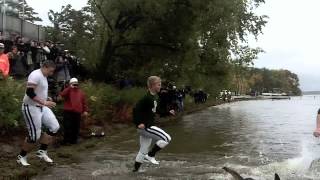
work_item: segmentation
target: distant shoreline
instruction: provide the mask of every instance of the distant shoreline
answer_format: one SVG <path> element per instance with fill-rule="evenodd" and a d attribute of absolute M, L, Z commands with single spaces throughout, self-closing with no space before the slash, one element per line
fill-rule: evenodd
<path fill-rule="evenodd" d="M 303 90 L 302 95 L 320 95 L 320 91 L 304 91 Z"/>

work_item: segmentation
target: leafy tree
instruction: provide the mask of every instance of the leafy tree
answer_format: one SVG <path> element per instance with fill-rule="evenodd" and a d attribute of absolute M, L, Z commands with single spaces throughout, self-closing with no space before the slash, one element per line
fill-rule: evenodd
<path fill-rule="evenodd" d="M 246 1 L 232 0 L 227 1 L 219 0 L 205 0 L 201 1 L 179 0 L 89 0 L 88 6 L 79 11 L 74 10 L 70 5 L 63 7 L 60 12 L 49 11 L 49 18 L 55 26 L 48 29 L 53 40 L 64 41 L 69 49 L 73 49 L 86 58 L 86 63 L 91 69 L 92 74 L 95 79 L 107 82 L 113 82 L 123 77 L 131 78 L 144 85 L 145 77 L 151 74 L 157 74 L 170 81 L 174 81 L 180 84 L 191 85 L 195 87 L 216 91 L 224 87 L 230 86 L 228 79 L 237 61 L 241 62 L 243 67 L 250 63 L 260 51 L 249 47 L 246 41 L 248 35 L 258 36 L 266 22 L 266 17 L 255 15 L 253 10 L 265 1 L 259 0 L 250 0 Z M 232 50 L 238 48 L 241 58 L 234 60 L 232 56 Z"/>
<path fill-rule="evenodd" d="M 66 6 L 62 6 L 61 11 L 59 12 L 55 12 L 51 9 L 48 14 L 49 18 L 53 25 L 53 27 L 46 27 L 48 38 L 56 42 L 60 42 L 64 44 L 69 50 L 73 51 L 77 55 L 83 57 L 85 56 L 84 49 L 88 48 L 88 42 L 94 40 L 93 32 L 95 29 L 94 20 L 91 15 L 89 7 L 85 7 L 80 10 L 74 10 L 70 4 Z"/>
<path fill-rule="evenodd" d="M 231 49 L 233 57 L 232 56 L 231 63 L 233 64 L 232 69 L 233 67 L 233 84 L 238 94 L 242 94 L 246 92 L 249 87 L 249 83 L 247 80 L 248 73 L 249 67 L 253 65 L 253 59 L 257 59 L 257 55 L 262 52 L 263 52 L 263 50 L 259 48 L 250 48 L 250 47 L 246 45 L 247 46 L 236 46 Z"/>
<path fill-rule="evenodd" d="M 43 20 L 39 17 L 37 12 L 35 12 L 33 8 L 29 6 L 25 0 L 14 0 L 10 1 L 6 1 L 7 6 L 6 7 L 6 14 L 11 16 L 19 18 L 30 22 L 33 23 L 37 21 L 41 21 Z M 0 1 L 1 4 L 4 2 L 2 1 L 4 0 Z"/>

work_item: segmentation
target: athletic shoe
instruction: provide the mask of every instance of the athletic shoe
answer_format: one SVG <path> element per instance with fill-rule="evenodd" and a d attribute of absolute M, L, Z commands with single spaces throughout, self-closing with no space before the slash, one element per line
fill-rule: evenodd
<path fill-rule="evenodd" d="M 47 155 L 47 151 L 43 150 L 38 150 L 36 155 L 41 159 L 42 159 L 46 162 L 51 163 L 53 163 L 53 160 Z"/>
<path fill-rule="evenodd" d="M 24 157 L 20 155 L 17 156 L 18 160 L 17 158 L 17 163 L 22 165 L 23 166 L 29 166 L 30 165 L 27 161 L 27 156 L 24 156 Z"/>
<path fill-rule="evenodd" d="M 152 164 L 159 165 L 159 161 L 158 161 L 153 157 L 151 157 L 147 155 L 145 155 L 145 159 L 152 163 Z"/>

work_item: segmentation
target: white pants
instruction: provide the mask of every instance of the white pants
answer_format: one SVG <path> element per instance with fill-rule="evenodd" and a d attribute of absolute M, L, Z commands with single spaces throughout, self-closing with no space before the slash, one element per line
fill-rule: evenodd
<path fill-rule="evenodd" d="M 153 140 L 160 148 L 163 148 L 168 145 L 171 140 L 171 138 L 169 134 L 168 134 L 160 128 L 155 126 L 151 126 L 151 127 L 143 129 L 137 129 L 138 132 L 140 136 L 140 149 L 136 157 L 136 162 L 138 162 L 143 163 L 145 155 L 147 155 Z"/>
<path fill-rule="evenodd" d="M 29 139 L 31 142 L 35 142 L 39 139 L 41 135 L 42 125 L 43 125 L 47 128 L 48 128 L 51 133 L 55 133 L 59 130 L 60 126 L 55 116 L 51 110 L 51 109 L 45 106 L 42 107 L 38 106 L 23 104 L 22 107 L 22 113 L 24 117 L 27 127 L 29 135 Z"/>

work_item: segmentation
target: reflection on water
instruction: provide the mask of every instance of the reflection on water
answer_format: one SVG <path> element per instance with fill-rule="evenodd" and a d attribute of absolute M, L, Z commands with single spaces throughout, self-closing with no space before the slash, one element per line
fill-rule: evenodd
<path fill-rule="evenodd" d="M 224 172 L 221 168 L 225 165 L 236 170 L 245 177 L 250 177 L 258 179 L 272 179 L 275 172 L 279 174 L 282 179 L 320 179 L 320 163 L 314 161 L 310 169 L 312 161 L 320 158 L 320 141 L 311 135 L 315 127 L 315 121 L 317 110 L 320 106 L 320 97 L 306 96 L 284 100 L 274 101 L 270 100 L 258 101 L 237 102 L 209 108 L 201 112 L 186 116 L 182 120 L 167 124 L 163 127 L 173 138 L 171 144 L 157 156 L 160 161 L 160 166 L 155 166 L 148 164 L 143 165 L 143 172 L 137 174 L 131 173 L 132 166 L 138 147 L 138 138 L 134 129 L 128 129 L 113 137 L 108 138 L 104 146 L 84 157 L 81 163 L 65 166 L 58 166 L 49 171 L 47 175 L 34 179 L 64 177 L 68 179 L 86 179 L 90 178 L 101 179 L 218 179 L 231 179 L 230 175 Z"/>

